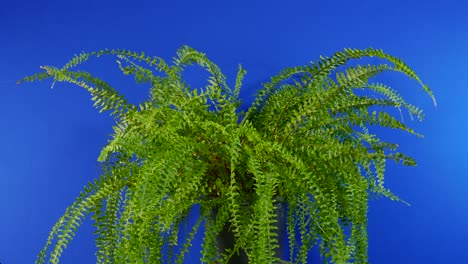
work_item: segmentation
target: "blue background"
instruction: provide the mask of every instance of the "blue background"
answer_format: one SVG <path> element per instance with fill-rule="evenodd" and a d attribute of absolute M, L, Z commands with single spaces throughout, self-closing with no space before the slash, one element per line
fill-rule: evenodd
<path fill-rule="evenodd" d="M 401 149 L 416 158 L 419 164 L 416 168 L 389 166 L 386 183 L 397 195 L 411 203 L 412 207 L 382 199 L 371 201 L 369 212 L 369 255 L 371 263 L 468 263 L 468 195 L 465 191 L 468 183 L 467 104 L 468 18 L 463 1 L 286 1 L 97 1 L 83 0 L 78 1 L 2 1 L 0 5 L 0 139 L 0 260 L 3 264 L 32 263 L 43 246 L 50 229 L 86 183 L 98 175 L 97 155 L 110 137 L 113 120 L 108 114 L 98 114 L 85 90 L 69 85 L 56 85 L 52 91 L 49 82 L 16 86 L 14 82 L 26 75 L 38 72 L 40 65 L 62 66 L 74 53 L 110 48 L 123 48 L 141 51 L 170 60 L 180 46 L 186 44 L 204 52 L 223 70 L 232 84 L 239 62 L 248 70 L 242 93 L 243 102 L 249 103 L 259 86 L 284 67 L 304 64 L 347 47 L 359 48 L 376 47 L 403 58 L 433 90 L 439 105 L 434 107 L 429 97 L 423 94 L 418 84 L 398 74 L 388 74 L 384 76 L 386 82 L 399 90 L 411 102 L 425 109 L 426 119 L 423 123 L 410 123 L 426 136 L 421 139 L 393 131 L 384 134 L 401 143 Z M 108 80 L 135 104 L 147 98 L 148 88 L 132 87 L 132 81 L 120 76 L 113 59 L 103 59 L 102 64 L 93 62 L 84 68 Z M 75 238 L 65 251 L 62 263 L 95 263 L 91 222 L 85 221 Z M 197 71 L 193 69 L 192 76 L 197 83 Z"/>

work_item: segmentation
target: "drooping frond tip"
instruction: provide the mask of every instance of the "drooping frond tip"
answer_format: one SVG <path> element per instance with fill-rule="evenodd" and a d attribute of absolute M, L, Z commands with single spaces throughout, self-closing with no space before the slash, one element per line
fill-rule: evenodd
<path fill-rule="evenodd" d="M 426 85 L 422 83 L 421 83 L 423 87 L 423 88 L 430 96 L 433 101 L 435 107 L 437 107 L 437 104 L 435 96 L 433 94 L 432 90 Z"/>

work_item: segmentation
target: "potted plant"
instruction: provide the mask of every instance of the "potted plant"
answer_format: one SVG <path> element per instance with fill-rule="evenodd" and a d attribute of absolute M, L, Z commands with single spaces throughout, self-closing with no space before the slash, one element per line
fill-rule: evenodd
<path fill-rule="evenodd" d="M 62 252 L 86 214 L 91 214 L 96 227 L 97 263 L 161 263 L 165 257 L 168 262 L 182 262 L 201 223 L 205 228 L 201 263 L 227 263 L 232 256 L 244 251 L 250 263 L 277 263 L 282 261 L 276 252 L 279 245 L 275 213 L 281 200 L 289 206 L 285 218 L 291 260 L 295 263 L 307 263 L 307 253 L 317 243 L 324 261 L 335 263 L 367 263 L 367 211 L 369 195 L 373 193 L 402 201 L 384 187 L 385 162 L 390 159 L 408 166 L 415 165 L 415 160 L 398 151 L 396 143 L 384 141 L 368 130 L 368 126 L 390 127 L 421 136 L 391 114 L 390 109 L 406 110 L 410 116 L 422 120 L 422 111 L 404 100 L 396 90 L 370 79 L 384 71 L 400 72 L 421 83 L 423 90 L 435 101 L 431 91 L 407 65 L 398 58 L 376 49 L 347 49 L 308 65 L 284 69 L 259 90 L 253 103 L 246 111 L 241 112 L 239 94 L 245 70 L 240 67 L 232 90 L 220 69 L 203 54 L 185 45 L 179 49 L 171 66 L 161 58 L 124 50 L 105 50 L 77 55 L 63 67 L 41 66 L 43 72 L 25 78 L 18 82 L 51 79 L 55 82 L 73 83 L 89 91 L 96 106 L 102 111 L 109 110 L 116 120 L 113 137 L 103 149 L 98 159 L 104 168 L 101 176 L 87 186 L 54 226 L 36 263 L 58 263 Z M 73 69 L 91 58 L 107 55 L 117 56 L 117 63 L 124 74 L 134 76 L 137 83 L 146 83 L 151 87 L 149 99 L 138 106 L 131 104 L 110 85 L 86 72 Z M 184 81 L 182 74 L 185 68 L 194 64 L 204 68 L 211 74 L 205 87 L 192 87 Z M 200 215 L 186 241 L 178 241 L 178 227 L 195 205 L 199 205 Z M 234 247 L 224 250 L 217 249 L 217 237 L 227 225 L 234 236 Z M 349 66 L 349 60 L 375 56 L 383 61 L 378 64 Z M 179 251 L 171 251 L 179 243 Z"/>

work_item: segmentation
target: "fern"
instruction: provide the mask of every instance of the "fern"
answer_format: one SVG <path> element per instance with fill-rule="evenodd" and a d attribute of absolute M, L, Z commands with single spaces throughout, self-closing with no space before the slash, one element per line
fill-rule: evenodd
<path fill-rule="evenodd" d="M 161 58 L 148 56 L 144 53 L 117 49 L 78 54 L 62 67 L 42 66 L 43 72 L 23 78 L 18 83 L 52 79 L 53 83 L 67 82 L 86 89 L 90 94 L 95 107 L 115 117 L 114 134 L 97 159 L 104 166 L 102 175 L 87 186 L 53 227 L 43 249 L 38 256 L 37 263 L 58 263 L 62 254 L 87 214 L 91 215 L 96 229 L 97 263 L 182 263 L 201 224 L 205 226 L 201 263 L 228 263 L 233 256 L 244 250 L 251 263 L 273 263 L 284 261 L 277 254 L 279 245 L 275 212 L 278 199 L 288 202 L 287 225 L 291 263 L 308 263 L 307 254 L 313 247 L 318 246 L 324 263 L 368 263 L 367 220 L 368 200 L 378 194 L 405 203 L 385 186 L 386 166 L 388 159 L 407 166 L 415 166 L 415 160 L 398 150 L 398 144 L 384 141 L 368 130 L 369 126 L 386 127 L 422 137 L 405 122 L 403 109 L 413 119 L 423 120 L 423 110 L 405 101 L 398 91 L 384 84 L 370 81 L 384 71 L 399 72 L 420 83 L 424 91 L 436 102 L 431 91 L 411 68 L 400 59 L 377 49 L 346 49 L 307 65 L 284 69 L 261 87 L 247 112 L 239 111 L 241 86 L 246 72 L 240 65 L 232 90 L 218 66 L 207 58 L 205 54 L 183 45 L 169 64 Z M 115 55 L 118 68 L 126 75 L 134 76 L 136 82 L 151 85 L 149 99 L 137 106 L 130 103 L 114 88 L 102 80 L 77 68 L 92 58 Z M 190 66 L 198 66 L 208 71 L 208 85 L 196 90 L 183 80 L 183 70 Z M 179 241 L 179 230 L 194 205 L 200 205 L 200 217 L 184 241 Z M 235 241 L 233 247 L 222 252 L 216 246 L 218 236 L 227 226 L 234 233 Z M 375 56 L 383 61 L 376 64 L 348 66 L 348 61 Z M 396 109 L 401 116 L 395 117 L 389 109 Z M 361 90 L 367 91 L 365 97 L 356 93 Z"/>

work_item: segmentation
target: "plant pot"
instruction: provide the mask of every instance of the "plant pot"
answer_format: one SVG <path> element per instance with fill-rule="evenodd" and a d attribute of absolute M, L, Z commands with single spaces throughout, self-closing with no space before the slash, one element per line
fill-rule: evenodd
<path fill-rule="evenodd" d="M 276 221 L 276 226 L 277 238 L 279 242 L 279 247 L 275 251 L 275 256 L 279 258 L 283 258 L 283 253 L 287 246 L 287 242 L 285 233 L 286 215 L 286 203 L 278 199 L 278 201 L 274 203 L 275 207 Z M 230 225 L 231 224 L 227 223 L 222 230 L 219 235 L 217 239 L 217 245 L 219 253 L 223 253 L 227 249 L 233 248 L 234 244 L 234 233 L 230 231 Z M 249 263 L 248 258 L 244 250 L 239 250 L 239 253 L 232 256 L 228 263 L 231 264 L 245 264 Z M 249 204 L 241 205 L 248 208 Z"/>

